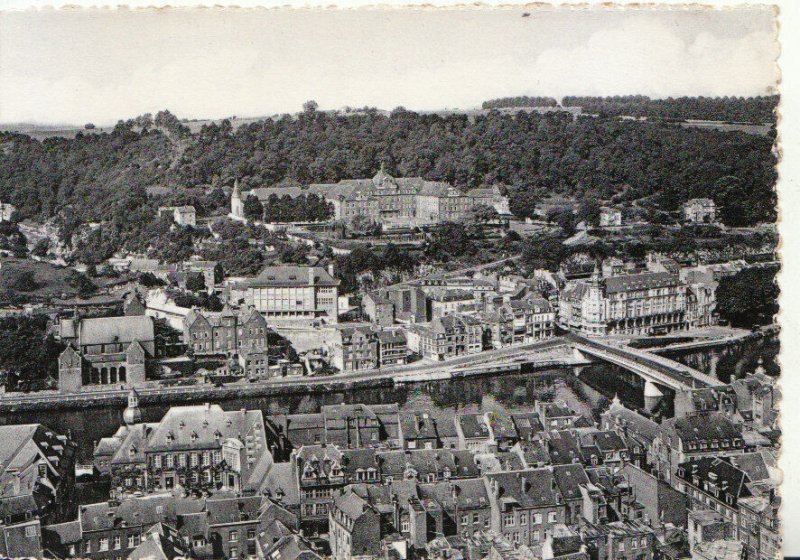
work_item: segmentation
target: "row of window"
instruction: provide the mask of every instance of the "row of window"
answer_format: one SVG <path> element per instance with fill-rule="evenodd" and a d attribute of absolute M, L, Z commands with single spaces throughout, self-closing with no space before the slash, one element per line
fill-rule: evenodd
<path fill-rule="evenodd" d="M 153 467 L 157 469 L 163 468 L 174 468 L 177 463 L 177 467 L 186 467 L 188 461 L 188 466 L 195 467 L 199 465 L 208 466 L 221 462 L 222 456 L 220 450 L 186 453 L 164 454 L 163 456 L 159 454 L 153 455 L 152 460 Z"/>
<path fill-rule="evenodd" d="M 96 550 L 93 546 L 93 539 L 86 539 L 83 544 L 83 550 L 84 554 L 89 554 L 94 551 L 99 552 L 105 552 L 111 550 L 122 550 L 123 539 L 121 535 L 116 535 L 111 539 L 104 537 L 100 537 L 97 541 Z M 141 542 L 141 534 L 135 533 L 127 536 L 126 542 L 127 548 L 131 549 L 137 547 Z"/>
<path fill-rule="evenodd" d="M 517 523 L 521 526 L 527 526 L 529 518 L 528 512 L 524 511 L 519 512 L 513 512 L 504 514 L 502 520 L 502 527 L 512 527 L 517 525 Z M 541 513 L 530 513 L 530 521 L 531 525 L 538 525 L 542 523 L 543 517 Z M 557 511 L 550 511 L 547 515 L 547 523 L 557 523 L 558 519 Z"/>

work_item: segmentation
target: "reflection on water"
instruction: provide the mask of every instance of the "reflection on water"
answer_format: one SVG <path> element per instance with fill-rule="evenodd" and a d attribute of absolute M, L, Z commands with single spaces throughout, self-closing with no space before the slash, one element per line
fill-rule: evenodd
<path fill-rule="evenodd" d="M 632 384 L 624 380 L 618 368 L 604 363 L 577 369 L 565 368 L 490 378 L 469 378 L 390 388 L 369 389 L 313 395 L 283 396 L 279 398 L 245 398 L 218 402 L 224 409 L 231 410 L 242 408 L 262 410 L 265 415 L 317 412 L 323 404 L 354 403 L 397 403 L 403 411 L 427 411 L 435 418 L 450 417 L 453 412 L 504 411 L 532 411 L 537 400 L 563 400 L 576 411 L 589 417 L 594 416 L 616 395 L 629 407 L 639 409 L 643 406 L 643 395 L 640 383 Z M 93 443 L 114 433 L 122 421 L 122 407 L 45 413 L 35 412 L 7 414 L 0 417 L 2 423 L 43 422 L 56 429 L 70 432 L 80 448 L 80 461 L 91 461 Z M 732 373 L 754 370 L 759 357 L 763 357 L 768 373 L 777 374 L 776 358 L 778 346 L 777 336 L 769 339 L 752 340 L 740 345 L 719 350 L 683 353 L 672 357 L 727 381 Z M 168 410 L 168 405 L 143 406 L 143 419 L 148 422 L 158 421 Z"/>
<path fill-rule="evenodd" d="M 758 360 L 762 358 L 765 371 L 772 376 L 777 376 L 781 373 L 777 362 L 780 346 L 778 337 L 773 335 L 766 337 L 748 340 L 736 345 L 699 351 L 678 351 L 666 353 L 663 355 L 715 377 L 726 383 L 730 382 L 731 378 L 738 378 L 754 371 L 758 364 Z"/>

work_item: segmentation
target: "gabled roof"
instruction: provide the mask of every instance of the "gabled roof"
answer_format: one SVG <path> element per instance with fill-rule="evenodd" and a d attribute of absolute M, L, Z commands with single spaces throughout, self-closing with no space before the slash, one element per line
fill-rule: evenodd
<path fill-rule="evenodd" d="M 148 316 L 121 316 L 117 317 L 85 318 L 80 321 L 79 325 L 78 340 L 81 346 L 86 345 L 106 344 L 114 342 L 128 343 L 135 340 L 146 342 L 154 340 L 154 327 L 152 318 Z"/>
<path fill-rule="evenodd" d="M 308 286 L 310 277 L 309 269 L 313 271 L 314 286 L 337 286 L 340 282 L 332 277 L 324 268 L 320 267 L 294 266 L 282 265 L 280 266 L 269 266 L 264 268 L 259 275 L 249 280 L 248 285 L 252 287 L 287 286 Z"/>

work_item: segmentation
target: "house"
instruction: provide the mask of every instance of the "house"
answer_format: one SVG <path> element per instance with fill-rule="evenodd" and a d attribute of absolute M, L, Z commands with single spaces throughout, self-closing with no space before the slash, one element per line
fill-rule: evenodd
<path fill-rule="evenodd" d="M 489 450 L 492 440 L 492 434 L 486 422 L 486 418 L 481 414 L 458 414 L 455 419 L 456 431 L 458 435 L 458 445 L 460 449 L 465 449 L 473 451 L 485 451 Z"/>
<path fill-rule="evenodd" d="M 603 207 L 600 211 L 599 224 L 600 228 L 618 227 L 622 225 L 622 213 L 619 209 L 607 207 Z"/>
<path fill-rule="evenodd" d="M 170 216 L 176 225 L 185 226 L 196 227 L 196 212 L 194 206 L 171 206 L 169 207 L 159 207 L 158 212 L 159 218 L 163 216 Z"/>
<path fill-rule="evenodd" d="M 675 485 L 674 477 L 679 465 L 693 458 L 713 458 L 739 455 L 745 452 L 745 444 L 741 430 L 724 413 L 714 412 L 701 412 L 678 418 L 672 418 L 662 422 L 659 436 L 653 443 L 653 466 L 662 478 Z"/>
<path fill-rule="evenodd" d="M 172 407 L 159 423 L 142 423 L 135 411 L 138 404 L 134 398 L 124 416 L 126 424 L 114 437 L 102 441 L 95 451 L 95 459 L 107 459 L 113 496 L 122 496 L 138 492 L 173 491 L 179 487 L 188 494 L 213 493 L 219 491 L 246 494 L 258 491 L 273 462 L 261 411 L 224 411 L 217 405 L 208 404 L 193 406 Z"/>
<path fill-rule="evenodd" d="M 548 469 L 529 469 L 515 472 L 490 473 L 484 476 L 491 505 L 491 529 L 501 534 L 515 545 L 533 546 L 541 543 L 551 536 L 554 526 L 565 523 L 566 511 L 564 500 L 552 471 Z"/>
<path fill-rule="evenodd" d="M 15 541 L 22 551 L 35 544 L 25 539 L 38 540 L 41 534 L 38 524 L 30 524 L 34 519 L 46 523 L 54 523 L 66 520 L 75 504 L 74 494 L 76 445 L 66 437 L 41 424 L 0 425 L 0 507 L 0 514 L 9 544 Z"/>
<path fill-rule="evenodd" d="M 368 369 L 376 369 L 379 365 L 379 345 L 378 334 L 369 326 L 349 326 L 336 329 L 330 349 L 331 363 L 340 371 L 356 371 Z"/>
<path fill-rule="evenodd" d="M 395 305 L 389 298 L 382 295 L 380 291 L 375 291 L 364 294 L 362 301 L 362 308 L 365 315 L 369 318 L 371 322 L 381 326 L 389 326 L 393 324 L 395 320 Z"/>
<path fill-rule="evenodd" d="M 192 309 L 187 314 L 183 321 L 183 339 L 196 357 L 205 356 L 222 356 L 236 360 L 246 375 L 263 375 L 268 373 L 268 342 L 269 328 L 265 319 L 256 309 L 246 307 L 235 311 L 226 305 L 221 312 L 215 313 Z"/>
<path fill-rule="evenodd" d="M 483 347 L 483 328 L 479 321 L 472 317 L 460 315 L 449 315 L 435 319 L 426 325 L 413 325 L 413 329 L 409 327 L 409 333 L 414 333 L 418 341 L 418 353 L 423 357 L 438 360 L 445 360 L 453 357 L 481 352 Z M 412 342 L 412 336 L 409 335 L 409 346 L 413 351 Z"/>
<path fill-rule="evenodd" d="M 148 364 L 156 355 L 154 327 L 152 318 L 145 316 L 122 316 L 95 318 L 61 318 L 57 329 L 60 341 L 68 346 L 59 357 L 59 391 L 65 393 L 80 392 L 83 387 L 93 385 L 121 385 L 133 387 L 144 383 Z"/>
<path fill-rule="evenodd" d="M 716 207 L 713 199 L 703 198 L 691 199 L 684 203 L 681 208 L 683 220 L 686 222 L 699 224 L 708 223 L 714 223 L 716 220 Z"/>

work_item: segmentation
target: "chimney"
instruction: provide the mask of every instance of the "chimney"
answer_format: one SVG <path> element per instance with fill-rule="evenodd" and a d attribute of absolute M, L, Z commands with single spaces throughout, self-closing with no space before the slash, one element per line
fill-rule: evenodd
<path fill-rule="evenodd" d="M 335 267 L 334 269 L 334 265 L 332 262 L 328 264 L 327 268 L 328 274 L 332 277 L 334 277 Z"/>
<path fill-rule="evenodd" d="M 314 267 L 308 267 L 308 282 L 311 286 L 315 285 L 315 280 Z"/>

